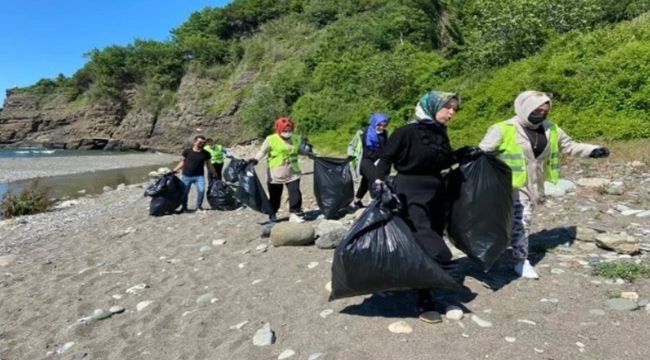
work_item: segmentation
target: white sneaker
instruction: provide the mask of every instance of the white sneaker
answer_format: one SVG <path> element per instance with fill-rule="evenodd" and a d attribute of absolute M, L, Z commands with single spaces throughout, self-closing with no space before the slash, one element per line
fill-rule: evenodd
<path fill-rule="evenodd" d="M 534 279 L 539 279 L 539 275 L 538 275 L 533 267 L 528 260 L 524 260 L 519 262 L 515 265 L 514 270 L 519 276 L 523 278 Z"/>
<path fill-rule="evenodd" d="M 305 219 L 301 216 L 298 215 L 294 213 L 292 213 L 289 218 L 289 222 L 296 223 L 301 223 L 305 221 Z"/>

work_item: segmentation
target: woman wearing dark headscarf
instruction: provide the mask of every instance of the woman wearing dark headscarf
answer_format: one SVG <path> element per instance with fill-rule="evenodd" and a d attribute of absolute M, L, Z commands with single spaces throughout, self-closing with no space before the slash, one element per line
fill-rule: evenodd
<path fill-rule="evenodd" d="M 455 157 L 452 150 L 447 133 L 447 125 L 455 115 L 460 105 L 460 99 L 457 94 L 434 91 L 430 91 L 421 98 L 415 109 L 416 121 L 398 129 L 390 136 L 377 164 L 378 183 L 382 182 L 389 174 L 391 165 L 397 170 L 394 189 L 405 208 L 403 216 L 413 231 L 414 237 L 424 251 L 437 261 L 444 269 L 455 276 L 455 268 L 451 253 L 442 238 L 445 216 L 445 189 L 441 171 L 450 167 L 454 162 Z M 430 289 L 419 289 L 417 307 L 422 321 L 435 322 L 430 315 L 434 308 Z"/>
<path fill-rule="evenodd" d="M 361 177 L 360 183 L 355 198 L 354 206 L 357 208 L 363 207 L 362 200 L 371 185 L 377 178 L 375 165 L 383 148 L 387 141 L 388 133 L 386 128 L 390 120 L 389 116 L 383 113 L 374 113 L 370 118 L 370 123 L 368 127 L 359 131 L 349 145 L 348 150 L 348 155 L 353 158 L 358 165 L 358 172 Z"/>

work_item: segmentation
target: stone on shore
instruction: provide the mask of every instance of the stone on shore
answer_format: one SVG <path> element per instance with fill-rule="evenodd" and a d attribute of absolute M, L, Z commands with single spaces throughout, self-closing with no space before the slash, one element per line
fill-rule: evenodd
<path fill-rule="evenodd" d="M 277 247 L 282 246 L 295 246 L 310 245 L 314 243 L 315 232 L 313 227 L 309 224 L 305 223 L 296 223 L 284 222 L 275 225 L 271 230 L 271 234 L 270 235 L 272 244 Z"/>

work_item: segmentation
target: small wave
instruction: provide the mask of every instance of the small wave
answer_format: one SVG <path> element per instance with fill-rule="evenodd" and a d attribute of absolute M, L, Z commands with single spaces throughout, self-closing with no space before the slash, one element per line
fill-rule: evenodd
<path fill-rule="evenodd" d="M 15 151 L 16 154 L 28 154 L 31 152 L 28 150 L 18 150 L 20 151 Z"/>

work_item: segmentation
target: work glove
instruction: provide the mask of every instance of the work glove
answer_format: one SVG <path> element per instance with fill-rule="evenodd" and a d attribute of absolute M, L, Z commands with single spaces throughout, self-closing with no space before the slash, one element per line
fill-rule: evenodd
<path fill-rule="evenodd" d="M 605 147 L 600 147 L 593 150 L 592 151 L 589 156 L 589 157 L 594 158 L 604 158 L 609 156 L 609 150 Z"/>

